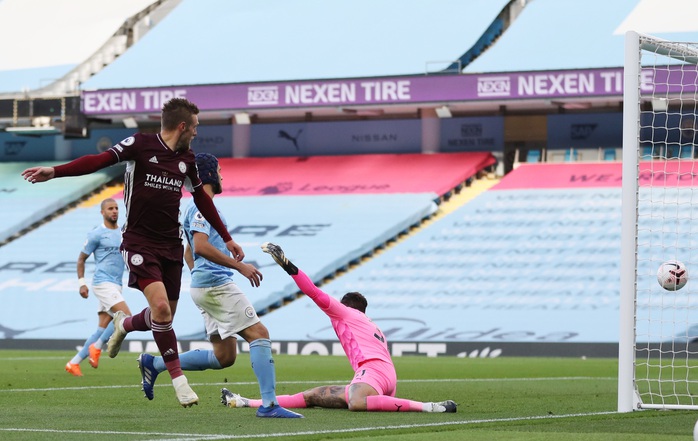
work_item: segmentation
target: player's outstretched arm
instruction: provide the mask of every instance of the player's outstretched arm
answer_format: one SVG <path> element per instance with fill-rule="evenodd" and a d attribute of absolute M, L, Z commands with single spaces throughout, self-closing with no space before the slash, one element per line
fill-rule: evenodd
<path fill-rule="evenodd" d="M 318 288 L 308 276 L 285 257 L 284 253 L 280 246 L 272 243 L 267 242 L 262 245 L 262 250 L 266 253 L 270 254 L 273 258 L 293 279 L 302 292 L 312 299 L 325 313 L 331 316 L 337 316 L 342 315 L 346 307 L 339 302 Z"/>
<path fill-rule="evenodd" d="M 45 182 L 55 177 L 55 171 L 53 167 L 44 167 L 39 166 L 26 169 L 21 174 L 25 180 L 33 184 L 39 182 Z"/>
<path fill-rule="evenodd" d="M 53 167 L 34 167 L 26 169 L 22 173 L 23 178 L 32 183 L 49 181 L 50 179 L 71 176 L 79 176 L 91 173 L 116 163 L 117 159 L 110 151 L 106 151 L 99 154 L 83 156 L 65 164 L 60 165 Z"/>
<path fill-rule="evenodd" d="M 277 264 L 281 266 L 288 274 L 293 276 L 298 274 L 298 268 L 286 258 L 283 251 L 280 246 L 269 242 L 267 242 L 261 245 L 263 252 L 270 254 Z"/>

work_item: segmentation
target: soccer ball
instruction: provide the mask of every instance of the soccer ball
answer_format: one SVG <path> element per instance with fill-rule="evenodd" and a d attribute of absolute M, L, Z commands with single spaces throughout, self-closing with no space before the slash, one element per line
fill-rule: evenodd
<path fill-rule="evenodd" d="M 683 263 L 677 260 L 668 260 L 660 265 L 657 273 L 658 283 L 665 289 L 669 291 L 675 291 L 684 287 L 688 280 L 688 271 Z"/>

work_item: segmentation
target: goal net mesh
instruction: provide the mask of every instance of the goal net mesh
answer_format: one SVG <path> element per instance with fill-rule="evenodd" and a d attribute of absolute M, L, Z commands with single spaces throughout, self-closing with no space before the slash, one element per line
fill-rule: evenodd
<path fill-rule="evenodd" d="M 624 104 L 639 106 L 638 155 L 638 166 L 635 334 L 635 386 L 641 408 L 688 408 L 698 405 L 698 297 L 698 280 L 690 280 L 698 276 L 698 185 L 696 161 L 698 81 L 696 63 L 698 44 L 669 42 L 640 38 L 640 64 L 636 67 L 639 78 L 639 102 Z M 689 273 L 689 284 L 677 291 L 666 290 L 658 283 L 657 272 L 660 265 L 669 260 L 683 261 Z"/>

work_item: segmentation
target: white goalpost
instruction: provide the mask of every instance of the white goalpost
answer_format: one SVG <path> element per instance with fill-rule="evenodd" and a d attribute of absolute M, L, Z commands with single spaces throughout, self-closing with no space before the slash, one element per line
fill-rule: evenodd
<path fill-rule="evenodd" d="M 622 202 L 621 225 L 619 369 L 618 378 L 618 412 L 626 412 L 641 409 L 698 409 L 698 166 L 698 134 L 698 43 L 671 42 L 634 32 L 627 32 L 625 48 L 623 127 Z M 662 263 L 673 259 L 683 262 L 689 273 L 689 283 L 680 290 L 672 291 L 662 288 L 657 280 L 657 270 Z"/>

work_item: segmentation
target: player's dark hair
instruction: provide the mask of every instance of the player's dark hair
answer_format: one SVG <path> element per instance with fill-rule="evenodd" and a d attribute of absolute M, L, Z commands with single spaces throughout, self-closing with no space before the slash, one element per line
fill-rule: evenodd
<path fill-rule="evenodd" d="M 367 306 L 367 301 L 365 297 L 361 293 L 357 292 L 348 292 L 341 298 L 341 303 L 348 307 L 361 311 L 363 313 L 365 313 Z"/>
<path fill-rule="evenodd" d="M 183 98 L 173 98 L 164 104 L 162 108 L 162 127 L 166 130 L 174 130 L 181 122 L 185 122 L 188 127 L 192 122 L 192 115 L 199 115 L 199 109 L 197 105 Z"/>

